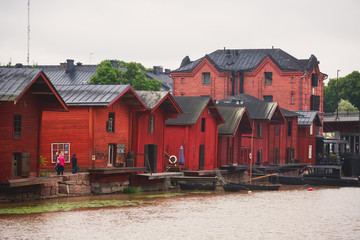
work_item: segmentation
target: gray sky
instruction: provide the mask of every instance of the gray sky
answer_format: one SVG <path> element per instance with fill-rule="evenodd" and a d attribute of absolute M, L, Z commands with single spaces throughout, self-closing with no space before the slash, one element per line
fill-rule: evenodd
<path fill-rule="evenodd" d="M 356 0 L 212 0 L 102 0 L 30 0 L 30 64 L 49 65 L 57 64 L 71 58 L 78 62 L 95 64 L 105 59 L 115 59 L 139 62 L 148 67 L 159 65 L 173 70 L 179 67 L 182 59 L 187 55 L 194 60 L 218 49 L 229 48 L 237 49 L 280 48 L 298 59 L 309 58 L 312 53 L 320 60 L 320 70 L 331 78 L 336 78 L 336 70 L 341 69 L 340 77 L 348 74 L 355 70 L 360 71 L 360 1 Z M 0 0 L 0 64 L 4 65 L 10 62 L 27 64 L 27 0 Z"/>

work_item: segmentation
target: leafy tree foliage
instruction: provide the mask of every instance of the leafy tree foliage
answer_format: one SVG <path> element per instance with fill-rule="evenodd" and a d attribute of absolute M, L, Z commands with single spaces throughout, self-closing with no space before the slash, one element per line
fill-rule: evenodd
<path fill-rule="evenodd" d="M 344 77 L 339 78 L 338 81 L 339 99 L 343 99 L 348 101 L 352 104 L 358 109 L 360 108 L 360 73 L 357 71 L 353 71 L 352 73 Z M 330 79 L 327 86 L 324 86 L 324 112 L 334 112 L 336 109 L 336 94 L 337 88 L 336 79 Z"/>
<path fill-rule="evenodd" d="M 347 100 L 341 99 L 339 103 L 339 112 L 357 112 L 358 110 L 359 109 L 355 107 L 355 106 L 351 104 L 351 102 Z"/>
<path fill-rule="evenodd" d="M 91 77 L 90 84 L 130 84 L 134 89 L 139 90 L 144 90 L 153 91 L 160 90 L 161 84 L 162 83 L 155 79 L 150 79 L 146 78 L 146 68 L 141 64 L 133 62 L 127 63 L 123 61 L 117 61 L 119 67 L 126 68 L 124 72 L 116 68 L 115 69 L 109 60 L 103 60 L 100 64 L 97 70 L 97 74 Z"/>

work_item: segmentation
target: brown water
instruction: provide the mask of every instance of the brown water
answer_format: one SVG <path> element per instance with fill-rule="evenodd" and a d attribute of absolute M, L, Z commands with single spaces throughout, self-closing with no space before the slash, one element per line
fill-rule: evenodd
<path fill-rule="evenodd" d="M 204 195 L 195 195 L 164 199 L 156 199 L 156 204 L 130 207 L 107 208 L 76 211 L 21 215 L 0 216 L 0 239 L 7 239 L 303 239 L 360 239 L 360 188 L 315 188 L 313 192 L 307 191 L 306 187 L 271 192 L 235 193 L 227 193 L 220 191 L 214 194 Z M 102 196 L 101 198 L 113 199 L 114 196 Z"/>

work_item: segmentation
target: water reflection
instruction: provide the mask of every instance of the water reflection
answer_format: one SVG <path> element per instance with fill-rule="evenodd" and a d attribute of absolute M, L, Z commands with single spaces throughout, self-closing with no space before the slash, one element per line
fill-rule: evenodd
<path fill-rule="evenodd" d="M 178 197 L 167 199 L 156 199 L 156 204 L 133 207 L 107 208 L 76 211 L 22 215 L 0 216 L 0 239 L 144 239 L 265 239 L 360 239 L 360 188 L 318 188 L 309 193 L 305 187 L 273 192 L 233 193 L 229 194 L 220 191 L 215 194 Z M 130 198 L 124 194 L 114 196 L 98 196 L 97 199 Z M 77 198 L 76 200 L 83 200 L 86 198 Z"/>

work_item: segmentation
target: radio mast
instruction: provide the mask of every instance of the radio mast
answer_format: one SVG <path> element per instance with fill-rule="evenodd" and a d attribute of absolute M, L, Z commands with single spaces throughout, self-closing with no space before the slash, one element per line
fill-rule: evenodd
<path fill-rule="evenodd" d="M 27 63 L 28 67 L 30 65 L 29 62 L 30 53 L 29 50 L 30 44 L 29 46 L 30 42 L 30 0 L 28 0 L 28 25 L 27 29 L 28 27 L 27 36 Z"/>

